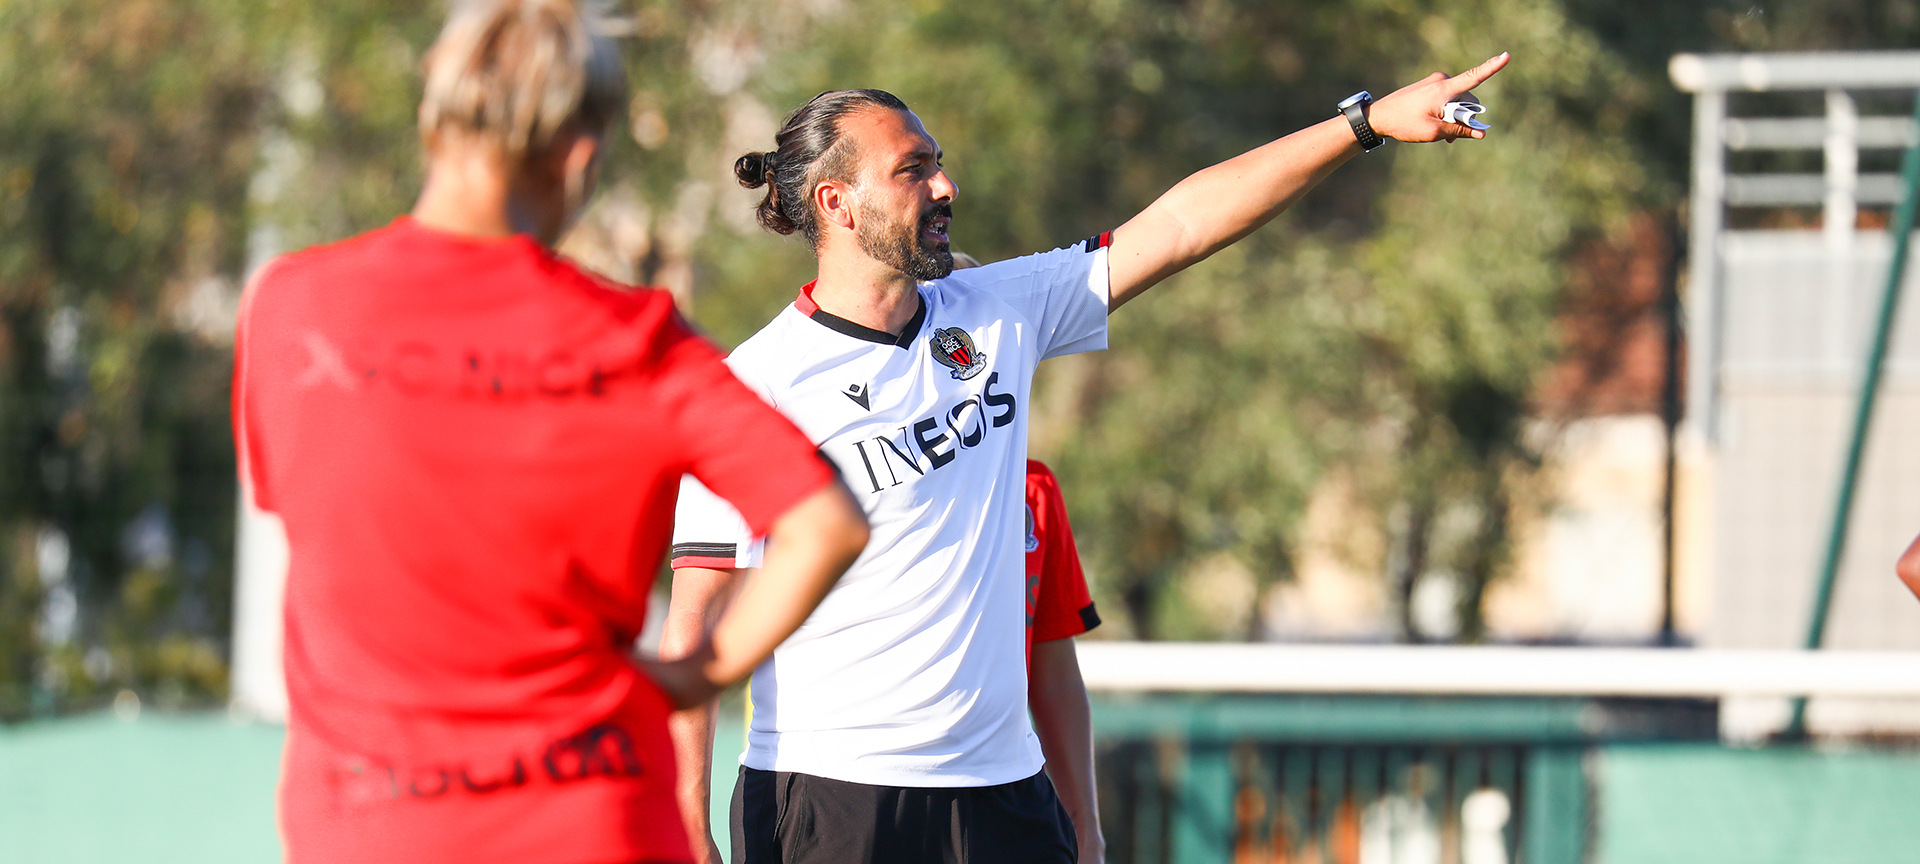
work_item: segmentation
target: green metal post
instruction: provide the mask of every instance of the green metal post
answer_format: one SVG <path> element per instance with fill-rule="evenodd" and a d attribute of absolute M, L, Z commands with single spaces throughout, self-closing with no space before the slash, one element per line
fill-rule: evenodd
<path fill-rule="evenodd" d="M 1490 784 L 1504 794 L 1511 805 L 1519 804 L 1519 759 L 1516 751 L 1506 748 L 1495 748 L 1489 755 L 1488 771 Z M 1509 854 L 1509 860 L 1517 860 L 1517 844 L 1519 819 L 1513 817 L 1519 808 L 1515 806 L 1502 830 L 1505 848 Z"/>
<path fill-rule="evenodd" d="M 1588 817 L 1587 787 L 1583 766 L 1583 748 L 1577 746 L 1549 745 L 1531 748 L 1526 761 L 1524 791 L 1525 830 L 1522 838 L 1524 864 L 1582 864 L 1586 856 Z"/>
<path fill-rule="evenodd" d="M 1135 764 L 1135 786 L 1138 799 L 1133 830 L 1133 861 L 1137 864 L 1165 864 L 1163 823 L 1161 806 L 1164 800 L 1165 786 L 1156 754 L 1148 750 Z"/>
<path fill-rule="evenodd" d="M 1344 781 L 1346 777 L 1348 752 L 1347 748 L 1327 747 L 1320 750 L 1317 777 L 1318 791 L 1315 816 L 1313 822 L 1313 836 L 1321 838 L 1323 844 L 1330 842 L 1335 835 L 1341 808 L 1347 797 Z"/>
<path fill-rule="evenodd" d="M 1294 746 L 1286 748 L 1283 754 L 1282 783 L 1285 820 L 1285 845 L 1281 850 L 1289 861 L 1302 853 L 1314 834 L 1311 819 L 1311 802 L 1313 786 L 1313 748 Z"/>
<path fill-rule="evenodd" d="M 1904 277 L 1920 194 L 1920 146 L 1908 148 L 1903 158 L 1903 177 L 1905 192 L 1892 226 L 1894 249 L 1880 306 L 1875 333 L 1860 384 L 1849 449 L 1830 528 L 1805 645 L 1808 650 L 1818 649 L 1822 644 L 1839 565 L 1843 555 L 1865 445 L 1874 410 Z M 1806 696 L 1796 698 L 1785 736 L 1792 738 L 1805 737 Z M 1914 125 L 1920 129 L 1920 95 L 1915 96 Z"/>
<path fill-rule="evenodd" d="M 1210 741 L 1189 741 L 1186 768 L 1173 817 L 1173 864 L 1225 864 L 1231 856 L 1235 825 L 1233 812 L 1234 776 L 1229 743 Z"/>

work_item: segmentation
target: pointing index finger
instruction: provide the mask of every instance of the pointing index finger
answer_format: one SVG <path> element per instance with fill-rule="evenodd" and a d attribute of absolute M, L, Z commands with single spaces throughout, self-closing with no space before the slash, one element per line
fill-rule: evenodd
<path fill-rule="evenodd" d="M 1507 65 L 1511 58 L 1509 52 L 1503 52 L 1474 68 L 1462 73 L 1453 80 L 1464 86 L 1463 89 L 1469 90 L 1489 79 Z"/>

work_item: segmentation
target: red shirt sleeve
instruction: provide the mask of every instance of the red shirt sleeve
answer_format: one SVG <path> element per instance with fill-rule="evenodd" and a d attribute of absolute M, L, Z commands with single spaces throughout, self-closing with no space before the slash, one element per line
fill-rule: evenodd
<path fill-rule="evenodd" d="M 269 262 L 245 290 L 236 323 L 231 413 L 239 474 L 243 489 L 250 495 L 255 506 L 268 511 L 276 510 L 268 482 L 262 440 L 258 427 L 258 414 L 253 405 L 255 398 L 253 369 L 257 364 L 252 355 L 252 342 L 250 335 L 253 300 L 275 270 L 274 262 Z"/>
<path fill-rule="evenodd" d="M 1030 644 L 1080 635 L 1098 626 L 1100 621 L 1088 588 L 1057 479 L 1045 465 L 1029 459 L 1026 487 L 1028 504 L 1034 517 L 1033 536 L 1039 546 L 1028 553 L 1030 579 L 1037 573 L 1038 585 L 1031 589 L 1034 596 L 1030 618 Z"/>
<path fill-rule="evenodd" d="M 716 495 L 732 504 L 755 535 L 764 534 L 780 515 L 833 480 L 835 471 L 803 433 L 732 374 L 716 348 L 697 335 L 676 315 L 672 326 L 676 331 L 662 358 L 663 386 L 673 392 L 676 410 L 669 412 L 671 433 L 687 458 L 686 470 Z"/>

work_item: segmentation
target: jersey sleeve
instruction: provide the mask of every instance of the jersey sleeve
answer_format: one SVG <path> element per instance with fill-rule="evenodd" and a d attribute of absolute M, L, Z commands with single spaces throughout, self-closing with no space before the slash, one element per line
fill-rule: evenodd
<path fill-rule="evenodd" d="M 715 348 L 676 320 L 680 339 L 667 351 L 675 406 L 668 421 L 672 437 L 684 452 L 686 473 L 727 506 L 734 521 L 728 521 L 723 514 L 689 522 L 690 529 L 726 528 L 710 537 L 688 540 L 703 543 L 736 541 L 741 530 L 754 537 L 765 533 L 782 513 L 834 480 L 834 473 L 805 434 L 735 377 Z"/>
<path fill-rule="evenodd" d="M 1023 312 L 1036 326 L 1040 360 L 1106 348 L 1109 294 L 1108 255 L 1110 232 L 1067 247 L 954 272 L 951 278 L 991 293 Z"/>
<path fill-rule="evenodd" d="M 236 323 L 231 413 L 239 476 L 244 493 L 250 496 L 255 506 L 266 511 L 275 511 L 275 502 L 266 468 L 266 446 L 260 426 L 260 413 L 256 406 L 258 398 L 257 389 L 261 384 L 260 363 L 256 359 L 252 320 L 259 290 L 275 270 L 275 262 L 268 262 L 245 289 Z"/>
<path fill-rule="evenodd" d="M 1089 592 L 1057 480 L 1045 466 L 1037 462 L 1030 462 L 1027 489 L 1028 504 L 1034 514 L 1034 534 L 1043 556 L 1032 627 L 1032 641 L 1036 643 L 1077 636 L 1098 627 L 1100 620 Z"/>
<path fill-rule="evenodd" d="M 761 544 L 754 538 L 745 521 L 731 505 L 714 494 L 692 476 L 683 476 L 675 512 L 670 565 L 676 569 L 693 567 L 717 569 L 759 567 Z"/>

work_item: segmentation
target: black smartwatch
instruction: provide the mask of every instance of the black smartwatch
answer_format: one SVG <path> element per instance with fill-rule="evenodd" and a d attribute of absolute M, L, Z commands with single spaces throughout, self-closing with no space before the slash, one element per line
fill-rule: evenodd
<path fill-rule="evenodd" d="M 1338 103 L 1337 108 L 1348 120 L 1353 132 L 1364 151 L 1371 151 L 1386 143 L 1384 139 L 1374 131 L 1369 122 L 1367 112 L 1373 98 L 1368 91 L 1363 90 Z"/>

